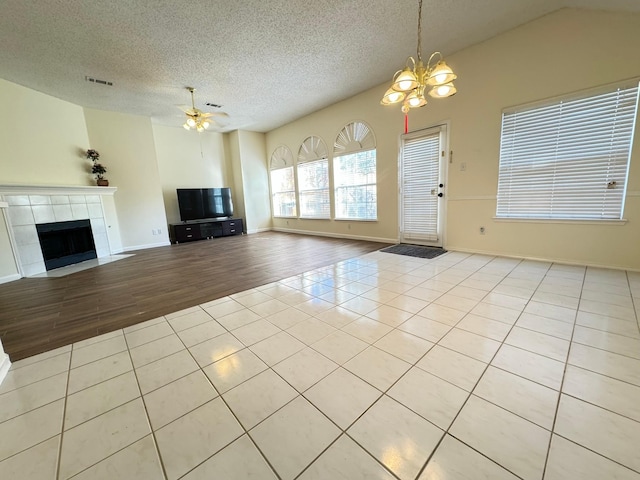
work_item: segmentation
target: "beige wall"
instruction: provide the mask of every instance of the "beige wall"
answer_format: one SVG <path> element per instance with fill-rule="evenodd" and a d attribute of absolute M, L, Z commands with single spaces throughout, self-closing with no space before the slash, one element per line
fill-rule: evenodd
<path fill-rule="evenodd" d="M 130 250 L 168 244 L 168 233 L 152 127 L 150 118 L 86 108 L 85 114 L 91 147 L 99 151 L 101 156 L 100 161 L 107 169 L 105 176 L 112 186 L 118 187 L 115 197 L 121 239 L 124 250 Z"/>
<path fill-rule="evenodd" d="M 168 223 L 175 223 L 180 221 L 176 192 L 176 188 L 215 188 L 231 186 L 231 180 L 226 163 L 223 134 L 214 132 L 207 132 L 199 133 L 181 128 L 153 125 L 153 131 L 165 207 Z"/>
<path fill-rule="evenodd" d="M 83 111 L 81 107 L 0 79 L 0 160 L 0 183 L 12 184 L 81 185 L 91 184 L 91 177 L 87 169 L 89 165 L 83 155 L 83 151 L 90 147 Z"/>
<path fill-rule="evenodd" d="M 625 212 L 626 225 L 562 223 L 532 223 L 495 221 L 501 116 L 501 111 L 507 107 L 556 96 L 640 76 L 638 49 L 640 42 L 640 15 L 564 9 L 446 58 L 460 78 L 456 82 L 459 94 L 447 100 L 431 100 L 426 107 L 410 113 L 410 131 L 449 122 L 450 147 L 453 151 L 446 187 L 447 211 L 444 247 L 451 249 L 540 258 L 569 262 L 640 269 L 640 136 L 636 131 Z M 378 221 L 373 223 L 277 219 L 273 221 L 275 228 L 392 240 L 398 237 L 398 145 L 403 126 L 403 117 L 398 107 L 381 107 L 378 102 L 388 85 L 385 84 L 268 133 L 266 137 L 267 158 L 279 144 L 286 144 L 296 156 L 300 143 L 309 135 L 319 135 L 330 147 L 341 127 L 352 120 L 363 120 L 371 126 L 377 138 L 378 180 Z M 480 235 L 479 226 L 486 227 L 486 235 Z M 464 161 L 467 171 L 459 170 Z"/>
<path fill-rule="evenodd" d="M 245 230 L 249 233 L 257 232 L 271 228 L 271 211 L 269 203 L 269 193 L 268 174 L 265 160 L 266 156 L 265 145 L 265 135 L 261 133 L 244 131 L 238 131 L 237 135 L 239 146 L 244 199 L 245 221 Z"/>

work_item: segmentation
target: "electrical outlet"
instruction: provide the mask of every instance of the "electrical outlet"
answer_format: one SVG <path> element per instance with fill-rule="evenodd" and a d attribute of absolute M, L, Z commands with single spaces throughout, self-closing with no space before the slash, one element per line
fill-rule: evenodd
<path fill-rule="evenodd" d="M 485 233 L 485 227 L 483 226 L 481 226 L 479 230 L 481 235 L 484 235 Z"/>
<path fill-rule="evenodd" d="M 464 172 L 465 170 L 466 172 L 467 167 L 466 162 L 462 162 L 461 164 L 460 162 L 460 171 Z"/>
<path fill-rule="evenodd" d="M 348 224 L 348 229 L 351 229 L 351 224 Z"/>

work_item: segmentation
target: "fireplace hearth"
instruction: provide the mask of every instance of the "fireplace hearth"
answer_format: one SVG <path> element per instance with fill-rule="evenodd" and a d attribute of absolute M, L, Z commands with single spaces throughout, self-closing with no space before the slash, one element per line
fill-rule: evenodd
<path fill-rule="evenodd" d="M 89 220 L 75 220 L 69 221 L 39 224 L 36 225 L 37 232 L 47 271 L 65 266 L 70 265 L 97 258 L 97 254 L 90 222 Z"/>

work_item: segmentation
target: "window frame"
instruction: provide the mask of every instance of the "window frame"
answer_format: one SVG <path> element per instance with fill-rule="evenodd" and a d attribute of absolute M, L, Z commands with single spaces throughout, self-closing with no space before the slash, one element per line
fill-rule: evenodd
<path fill-rule="evenodd" d="M 564 223 L 584 222 L 594 223 L 623 221 L 626 194 L 640 94 L 638 79 L 574 93 L 506 109 L 502 111 L 495 220 L 503 221 L 524 221 Z M 583 136 L 595 145 L 585 150 Z M 607 188 L 606 180 L 615 179 L 614 188 Z M 617 119 L 617 123 L 608 120 Z"/>
<path fill-rule="evenodd" d="M 297 186 L 295 175 L 295 171 L 293 165 L 289 165 L 284 167 L 271 169 L 269 178 L 271 189 L 271 198 L 272 214 L 274 218 L 298 218 Z M 280 172 L 286 170 L 291 170 L 293 190 L 281 190 L 275 191 L 274 184 L 273 174 L 276 172 Z M 282 195 L 285 194 L 293 194 L 293 209 L 294 211 L 292 215 L 284 215 L 277 213 L 275 200 L 278 195 Z"/>
<path fill-rule="evenodd" d="M 358 221 L 373 222 L 378 221 L 377 196 L 377 149 L 375 147 L 357 151 L 347 152 L 340 155 L 334 155 L 333 160 L 334 197 L 335 210 L 334 219 L 341 221 Z M 343 205 L 339 201 L 340 196 L 339 192 L 341 189 L 356 188 L 364 188 L 367 192 L 372 186 L 374 190 L 375 199 L 372 203 L 375 208 L 375 214 L 373 217 L 351 216 L 340 216 L 341 209 L 339 205 Z M 375 164 L 373 172 L 374 178 L 373 182 L 369 181 L 356 183 L 351 183 L 347 185 L 340 185 L 339 176 L 341 169 L 338 163 L 346 157 L 357 156 L 369 153 L 373 151 Z M 353 171 L 352 175 L 358 175 L 358 171 Z"/>
<path fill-rule="evenodd" d="M 310 161 L 302 162 L 297 163 L 297 176 L 298 180 L 297 185 L 297 190 L 299 202 L 299 218 L 310 219 L 331 219 L 330 179 L 328 158 L 322 158 Z M 303 173 L 301 176 L 301 170 L 315 164 L 320 164 L 324 166 L 326 175 L 325 179 L 326 183 L 326 187 L 307 188 L 303 188 Z M 303 211 L 303 205 L 306 205 L 303 201 L 303 193 L 309 193 L 312 192 L 324 192 L 323 197 L 326 197 L 326 201 L 327 209 L 326 214 L 320 213 L 307 212 Z"/>

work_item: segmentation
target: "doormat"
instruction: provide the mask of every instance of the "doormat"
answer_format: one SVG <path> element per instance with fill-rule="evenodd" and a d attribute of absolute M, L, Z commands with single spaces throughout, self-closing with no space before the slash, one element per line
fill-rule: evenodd
<path fill-rule="evenodd" d="M 379 250 L 382 252 L 429 259 L 437 257 L 447 252 L 447 251 L 442 248 L 405 244 L 398 244 Z"/>

